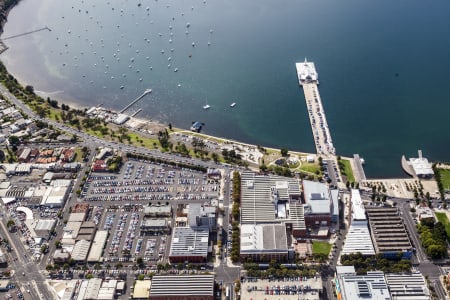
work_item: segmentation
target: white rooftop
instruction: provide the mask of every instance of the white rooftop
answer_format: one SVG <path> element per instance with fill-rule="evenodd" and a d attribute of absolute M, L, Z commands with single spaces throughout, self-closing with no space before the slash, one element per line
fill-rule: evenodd
<path fill-rule="evenodd" d="M 336 273 L 337 275 L 350 274 L 356 274 L 356 271 L 354 266 L 342 266 L 338 265 L 337 267 L 336 265 Z"/>
<path fill-rule="evenodd" d="M 36 224 L 34 229 L 37 230 L 43 230 L 50 231 L 54 226 L 56 222 L 56 220 L 54 219 L 39 219 Z"/>
<path fill-rule="evenodd" d="M 365 275 L 360 275 L 350 274 L 346 273 L 337 275 L 339 282 L 340 289 L 341 293 L 341 299 L 346 300 L 388 300 L 392 299 L 390 295 L 388 287 L 385 280 L 384 273 L 379 271 L 369 272 Z"/>
<path fill-rule="evenodd" d="M 170 248 L 170 256 L 202 256 L 207 257 L 208 247 L 209 232 L 208 228 L 199 228 L 195 230 L 190 227 L 175 227 L 173 231 L 171 247 Z"/>
<path fill-rule="evenodd" d="M 102 260 L 102 255 L 104 247 L 105 247 L 108 235 L 108 231 L 100 230 L 98 231 L 97 231 L 94 239 L 87 259 L 89 263 L 90 262 L 98 262 Z"/>
<path fill-rule="evenodd" d="M 417 176 L 421 177 L 422 176 L 430 176 L 434 175 L 434 174 L 431 163 L 429 163 L 427 158 L 422 157 L 422 152 L 420 149 L 418 152 L 418 158 L 411 158 L 409 159 L 409 163 L 412 167 Z"/>
<path fill-rule="evenodd" d="M 425 279 L 422 274 L 418 273 L 413 273 L 411 274 L 386 274 L 386 280 L 390 290 L 392 297 L 397 300 L 408 300 L 412 299 L 417 300 L 430 300 L 430 293 L 428 289 L 426 284 Z"/>
<path fill-rule="evenodd" d="M 28 220 L 32 220 L 33 218 L 33 214 L 32 210 L 27 207 L 21 207 L 23 206 L 16 208 L 16 211 L 19 211 L 25 213 L 27 221 Z"/>
<path fill-rule="evenodd" d="M 285 225 L 281 224 L 266 224 L 264 225 L 241 225 L 241 240 L 240 244 L 241 248 L 241 253 L 246 252 L 270 252 L 275 250 L 278 251 L 287 251 L 287 241 L 286 230 Z"/>
<path fill-rule="evenodd" d="M 277 221 L 276 215 L 277 207 L 276 202 L 288 202 L 292 194 L 299 195 L 299 183 L 297 179 L 277 176 L 268 176 L 258 175 L 253 172 L 243 172 L 241 176 L 242 185 L 241 188 L 241 224 L 269 223 Z"/>
<path fill-rule="evenodd" d="M 304 192 L 306 205 L 305 210 L 306 213 L 315 214 L 330 214 L 331 204 L 330 194 L 329 189 L 327 185 L 322 183 L 313 181 L 303 180 L 303 190 Z"/>
<path fill-rule="evenodd" d="M 358 252 L 364 255 L 376 255 L 367 224 L 362 222 L 352 222 L 349 229 L 342 252 L 341 254 L 345 254 L 358 253 Z"/>
<path fill-rule="evenodd" d="M 360 220 L 364 220 L 368 219 L 366 217 L 365 210 L 361 197 L 359 190 L 355 189 L 351 189 L 352 213 L 352 221 L 355 220 L 355 221 Z"/>
<path fill-rule="evenodd" d="M 298 79 L 300 83 L 305 82 L 317 81 L 318 79 L 318 75 L 316 71 L 315 66 L 313 62 L 308 62 L 306 58 L 305 57 L 305 61 L 300 63 L 296 63 L 296 67 L 297 71 Z"/>
<path fill-rule="evenodd" d="M 159 297 L 159 299 L 194 299 L 196 296 L 199 299 L 205 299 L 201 297 L 212 297 L 214 293 L 214 274 L 208 274 L 206 275 L 189 275 L 185 276 L 175 275 L 157 275 L 153 277 L 150 290 L 150 297 L 151 299 Z"/>
<path fill-rule="evenodd" d="M 72 258 L 76 261 L 84 261 L 86 258 L 88 254 L 91 243 L 89 241 L 85 240 L 80 240 L 74 245 L 73 250 L 71 254 Z"/>

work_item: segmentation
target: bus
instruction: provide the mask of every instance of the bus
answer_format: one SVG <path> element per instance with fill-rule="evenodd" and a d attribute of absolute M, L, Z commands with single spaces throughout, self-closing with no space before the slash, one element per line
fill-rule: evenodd
<path fill-rule="evenodd" d="M 225 294 L 225 298 L 226 300 L 230 300 L 230 288 L 228 285 L 226 288 Z"/>

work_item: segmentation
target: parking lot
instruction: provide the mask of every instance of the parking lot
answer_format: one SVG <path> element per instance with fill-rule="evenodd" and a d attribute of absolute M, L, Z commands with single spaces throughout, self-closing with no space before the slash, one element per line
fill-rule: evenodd
<path fill-rule="evenodd" d="M 206 178 L 206 174 L 197 171 L 143 161 L 130 160 L 124 163 L 121 172 L 117 174 L 94 173 L 90 174 L 83 189 L 84 199 L 94 206 L 89 219 L 99 226 L 99 230 L 109 230 L 109 235 L 104 253 L 105 261 L 110 262 L 133 262 L 139 257 L 145 262 L 153 263 L 166 262 L 170 247 L 170 236 L 161 233 L 153 235 L 147 235 L 141 231 L 141 223 L 145 218 L 144 207 L 150 204 L 156 206 L 184 204 L 194 201 L 203 203 L 217 198 L 220 189 L 219 184 Z"/>
<path fill-rule="evenodd" d="M 16 226 L 18 234 L 20 234 L 21 238 L 25 241 L 26 245 L 25 249 L 29 250 L 30 256 L 37 260 L 41 257 L 41 244 L 36 243 L 36 241 L 33 237 L 29 229 L 25 224 L 26 216 L 24 212 L 16 210 L 18 209 L 16 208 L 26 205 L 26 201 L 21 201 L 19 200 L 12 203 L 5 205 L 5 211 L 10 220 L 13 220 Z M 62 222 L 57 218 L 59 209 L 55 208 L 39 207 L 35 207 L 27 206 L 32 212 L 34 217 L 38 217 L 44 219 L 52 219 L 56 220 L 58 225 Z M 55 235 L 50 235 L 51 240 Z"/>
<path fill-rule="evenodd" d="M 330 159 L 331 160 L 323 160 L 323 164 L 325 167 L 324 174 L 324 178 L 326 181 L 330 181 L 330 183 L 334 186 L 338 186 L 338 185 L 341 181 L 337 165 L 336 165 L 335 161 Z"/>
<path fill-rule="evenodd" d="M 89 175 L 83 188 L 80 196 L 86 201 L 132 202 L 139 201 L 143 202 L 150 201 L 191 200 L 209 200 L 217 196 L 219 189 L 219 185 L 208 181 L 205 174 L 199 171 L 178 168 L 162 164 L 151 163 L 143 161 L 130 160 L 124 164 L 120 174 L 113 175 L 101 173 L 93 173 Z"/>
<path fill-rule="evenodd" d="M 241 287 L 242 299 L 291 299 L 295 300 L 300 299 L 316 300 L 320 299 L 319 291 L 322 291 L 322 282 L 321 278 L 296 277 L 294 278 L 286 278 L 274 280 L 258 279 L 247 279 L 242 282 Z"/>
<path fill-rule="evenodd" d="M 114 262 L 122 262 L 135 261 L 135 258 L 141 257 L 146 262 L 163 262 L 169 249 L 170 237 L 166 235 L 157 235 L 155 236 L 141 235 L 140 225 L 144 217 L 143 211 L 127 212 L 124 208 L 118 209 L 110 209 L 106 212 L 102 222 L 99 227 L 99 230 L 108 230 L 110 234 L 107 243 L 104 253 L 105 261 Z"/>

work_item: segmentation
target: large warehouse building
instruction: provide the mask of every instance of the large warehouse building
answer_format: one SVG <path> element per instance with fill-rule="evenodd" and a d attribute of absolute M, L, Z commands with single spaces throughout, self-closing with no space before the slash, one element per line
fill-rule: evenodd
<path fill-rule="evenodd" d="M 214 300 L 214 275 L 189 275 L 187 276 L 154 276 L 152 280 L 150 291 L 150 300 Z"/>
<path fill-rule="evenodd" d="M 402 219 L 399 214 L 398 209 L 394 207 L 366 207 L 366 211 L 368 218 L 370 231 L 373 239 L 376 252 L 382 254 L 388 258 L 396 258 L 401 252 L 402 258 L 411 259 L 413 248 L 409 238 L 409 236 Z"/>

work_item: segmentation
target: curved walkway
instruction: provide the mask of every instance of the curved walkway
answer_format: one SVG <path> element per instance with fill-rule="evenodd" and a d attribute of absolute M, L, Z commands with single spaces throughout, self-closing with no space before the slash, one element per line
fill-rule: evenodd
<path fill-rule="evenodd" d="M 415 173 L 413 169 L 406 159 L 407 158 L 403 155 L 401 159 L 401 165 L 404 171 L 409 175 L 415 178 L 417 178 L 416 177 Z"/>

